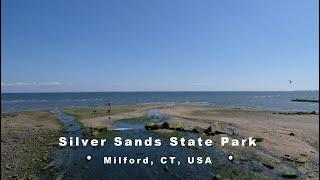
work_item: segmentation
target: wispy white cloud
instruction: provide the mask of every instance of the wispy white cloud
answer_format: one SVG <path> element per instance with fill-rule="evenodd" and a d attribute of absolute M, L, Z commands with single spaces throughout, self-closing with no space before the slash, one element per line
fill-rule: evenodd
<path fill-rule="evenodd" d="M 54 82 L 15 82 L 13 83 L 1 82 L 1 87 L 24 87 L 29 86 L 27 87 L 42 86 L 61 86 L 62 84 L 63 83 L 52 81 Z"/>

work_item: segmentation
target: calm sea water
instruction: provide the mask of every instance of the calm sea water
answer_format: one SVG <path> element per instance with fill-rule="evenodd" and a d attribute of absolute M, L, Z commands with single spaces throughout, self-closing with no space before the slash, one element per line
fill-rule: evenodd
<path fill-rule="evenodd" d="M 125 105 L 151 103 L 189 103 L 197 105 L 205 105 L 219 107 L 227 107 L 232 108 L 236 107 L 243 108 L 249 108 L 275 110 L 289 111 L 293 110 L 304 111 L 319 111 L 319 104 L 317 103 L 292 102 L 291 99 L 301 98 L 310 99 L 319 99 L 319 91 L 306 91 L 274 92 L 260 92 L 235 92 L 218 91 L 214 92 L 92 92 L 70 93 L 5 93 L 1 94 L 1 112 L 19 111 L 39 109 L 70 108 L 68 107 L 92 107 L 104 105 L 109 102 L 113 105 Z"/>

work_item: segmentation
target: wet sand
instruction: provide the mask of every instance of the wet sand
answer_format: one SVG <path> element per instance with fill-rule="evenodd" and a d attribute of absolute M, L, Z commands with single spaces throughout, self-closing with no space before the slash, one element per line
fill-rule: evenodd
<path fill-rule="evenodd" d="M 70 115 L 74 116 L 82 123 L 85 128 L 101 128 L 105 127 L 110 128 L 115 121 L 122 119 L 127 119 L 136 118 L 140 117 L 145 116 L 149 109 L 160 108 L 164 107 L 160 104 L 151 104 L 147 105 L 142 105 L 122 106 L 118 106 L 112 107 L 112 109 L 111 113 L 107 113 L 107 108 L 105 107 L 100 107 L 96 108 L 94 113 L 92 109 L 85 108 L 73 109 L 64 109 L 63 112 Z"/>
<path fill-rule="evenodd" d="M 238 134 L 244 137 L 260 137 L 264 139 L 261 146 L 279 155 L 283 155 L 287 154 L 291 156 L 296 156 L 302 153 L 306 154 L 316 161 L 319 157 L 319 115 L 291 115 L 279 114 L 274 111 L 257 110 L 212 108 L 204 107 L 181 106 L 177 106 L 169 109 L 162 109 L 161 113 L 167 114 L 175 117 L 175 121 L 187 126 L 191 123 L 198 126 L 207 127 L 212 124 L 217 123 L 229 123 L 234 126 Z M 187 120 L 191 122 L 184 122 Z"/>
<path fill-rule="evenodd" d="M 222 148 L 228 151 L 232 151 L 236 153 L 252 153 L 256 156 L 260 156 L 262 160 L 271 163 L 275 163 L 268 157 L 270 153 L 273 158 L 277 158 L 276 164 L 282 162 L 288 161 L 289 164 L 295 167 L 308 178 L 318 178 L 319 158 L 319 117 L 318 113 L 314 114 L 284 113 L 276 111 L 244 109 L 232 109 L 222 108 L 204 107 L 185 105 L 180 104 L 170 108 L 166 108 L 162 106 L 156 105 L 135 106 L 133 111 L 112 115 L 110 120 L 107 116 L 91 117 L 83 117 L 79 120 L 87 127 L 111 127 L 112 123 L 120 119 L 127 119 L 145 116 L 148 109 L 159 108 L 162 115 L 171 115 L 170 127 L 178 127 L 184 129 L 191 129 L 197 126 L 205 129 L 209 126 L 213 126 L 221 130 L 226 126 L 231 125 L 234 129 L 238 138 L 242 137 L 244 138 L 253 137 L 261 139 L 258 148 L 233 148 L 228 147 Z M 171 130 L 158 130 L 159 133 L 171 133 Z M 218 142 L 220 136 L 211 137 Z M 279 165 L 271 165 L 274 166 L 281 166 Z"/>

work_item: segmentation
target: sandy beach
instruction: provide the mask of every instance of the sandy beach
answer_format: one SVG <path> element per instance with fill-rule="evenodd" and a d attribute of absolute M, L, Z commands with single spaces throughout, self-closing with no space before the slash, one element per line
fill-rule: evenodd
<path fill-rule="evenodd" d="M 217 142 L 221 136 L 226 135 L 234 138 L 249 137 L 255 137 L 260 139 L 257 147 L 241 147 L 243 148 L 226 147 L 220 148 L 226 152 L 231 152 L 244 164 L 247 160 L 242 158 L 243 154 L 249 154 L 257 160 L 261 161 L 265 166 L 276 171 L 285 172 L 288 166 L 292 166 L 296 168 L 303 177 L 313 179 L 318 179 L 319 157 L 319 117 L 318 113 L 312 114 L 306 114 L 284 113 L 275 111 L 240 109 L 233 109 L 206 107 L 192 106 L 183 104 L 170 107 L 166 107 L 160 104 L 148 105 L 115 106 L 110 113 L 106 114 L 104 107 L 97 108 L 95 112 L 88 108 L 64 109 L 63 112 L 76 118 L 82 125 L 84 129 L 96 128 L 99 129 L 110 129 L 117 120 L 140 118 L 145 117 L 150 109 L 159 109 L 159 115 L 164 115 L 172 117 L 167 122 L 170 124 L 171 130 L 163 129 L 155 130 L 160 134 L 165 134 L 169 135 L 179 129 L 191 129 L 195 127 L 199 127 L 204 129 L 210 126 L 224 133 L 220 135 L 207 136 Z M 14 177 L 38 177 L 41 173 L 50 163 L 50 157 L 55 148 L 58 136 L 61 135 L 63 128 L 55 116 L 50 111 L 29 111 L 25 112 L 2 114 L 1 123 L 1 162 L 2 178 Z M 227 126 L 233 128 L 233 134 L 225 132 Z M 288 172 L 296 175 L 299 172 Z"/>
<path fill-rule="evenodd" d="M 217 125 L 226 123 L 235 127 L 235 133 L 241 137 L 258 137 L 264 139 L 259 145 L 259 150 L 255 149 L 246 152 L 255 151 L 251 153 L 258 153 L 261 157 L 264 152 L 271 153 L 277 158 L 282 159 L 297 160 L 291 165 L 295 166 L 309 178 L 318 178 L 319 158 L 319 115 L 310 115 L 284 114 L 274 111 L 258 110 L 236 109 L 212 108 L 185 106 L 177 106 L 170 109 L 162 109 L 161 112 L 173 116 L 173 122 L 182 124 L 182 126 L 187 126 L 191 124 L 205 128 L 213 124 Z M 302 163 L 298 163 L 300 159 Z M 302 157 L 308 157 L 305 159 Z"/>
<path fill-rule="evenodd" d="M 210 108 L 186 106 L 178 106 L 168 109 L 162 109 L 160 113 L 168 114 L 174 117 L 174 120 L 186 126 L 191 123 L 185 122 L 185 120 L 191 121 L 193 123 L 204 128 L 215 123 L 228 123 L 232 124 L 239 135 L 245 137 L 261 137 L 265 140 L 260 145 L 278 155 L 290 154 L 288 155 L 296 156 L 302 153 L 307 154 L 315 160 L 318 160 L 319 148 L 319 115 L 290 115 L 278 114 L 278 112 L 273 111 L 257 110 Z M 290 133 L 294 133 L 291 136 Z"/>

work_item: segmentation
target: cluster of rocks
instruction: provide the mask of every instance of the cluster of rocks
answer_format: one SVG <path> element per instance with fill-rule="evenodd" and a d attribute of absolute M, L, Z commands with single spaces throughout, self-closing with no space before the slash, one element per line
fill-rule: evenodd
<path fill-rule="evenodd" d="M 300 154 L 298 157 L 294 158 L 287 154 L 283 156 L 283 159 L 287 161 L 292 162 L 299 164 L 303 164 L 308 162 L 309 161 L 309 157 L 305 154 Z"/>
<path fill-rule="evenodd" d="M 2 115 L 1 113 L 1 118 L 7 118 L 17 116 L 15 114 L 9 113 L 3 113 Z"/>
<path fill-rule="evenodd" d="M 232 134 L 234 133 L 233 129 L 229 131 L 219 130 L 218 130 L 212 126 L 210 126 L 207 128 L 203 128 L 196 126 L 195 126 L 192 128 L 175 127 L 171 127 L 169 123 L 167 122 L 163 122 L 165 123 L 154 123 L 145 125 L 145 129 L 148 130 L 152 130 L 165 129 L 179 131 L 186 132 L 199 133 L 197 134 L 213 135 L 211 136 L 218 134 Z"/>
<path fill-rule="evenodd" d="M 289 115 L 318 115 L 319 113 L 315 111 L 307 112 L 297 111 L 299 112 L 275 112 L 272 114 L 276 114 Z"/>
<path fill-rule="evenodd" d="M 84 136 L 85 135 L 87 137 L 92 137 L 96 136 L 101 133 L 106 131 L 109 129 L 106 127 L 88 127 L 90 128 L 85 128 Z"/>

